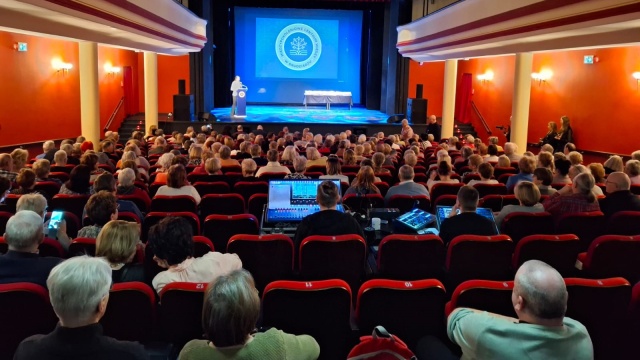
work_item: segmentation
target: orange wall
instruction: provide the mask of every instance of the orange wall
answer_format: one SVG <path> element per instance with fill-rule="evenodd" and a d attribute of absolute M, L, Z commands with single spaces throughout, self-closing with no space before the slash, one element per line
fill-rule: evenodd
<path fill-rule="evenodd" d="M 183 78 L 186 82 L 186 93 L 190 94 L 190 83 L 189 78 L 190 74 L 189 59 L 189 55 L 176 56 L 158 55 L 158 103 L 159 113 L 166 113 L 173 112 L 173 95 L 178 94 L 178 80 Z M 142 70 L 139 75 L 139 93 L 140 111 L 144 113 L 144 74 Z M 140 69 L 144 69 L 144 58 L 143 53 L 138 53 L 138 62 Z"/>
<path fill-rule="evenodd" d="M 0 146 L 63 138 L 74 138 L 80 134 L 80 100 L 78 43 L 74 42 L 5 32 L 0 32 L 0 101 L 2 108 L 0 115 Z M 137 70 L 136 53 L 132 51 L 98 46 L 100 113 L 101 128 L 105 125 L 118 102 L 123 95 L 122 81 L 123 77 L 122 73 L 111 75 L 104 70 L 104 64 L 108 61 L 116 67 L 132 66 L 135 77 Z M 50 63 L 53 58 L 72 64 L 73 68 L 66 74 L 56 72 Z M 29 51 L 19 53 L 12 46 L 17 42 L 27 42 Z M 119 123 L 125 115 L 122 109 L 113 124 Z M 134 76 L 134 93 L 137 89 L 137 83 Z"/>
<path fill-rule="evenodd" d="M 515 56 L 504 56 L 500 57 L 471 59 L 458 61 L 458 87 L 463 73 L 472 73 L 473 94 L 471 98 L 474 102 L 487 123 L 492 134 L 499 137 L 501 143 L 507 141 L 500 130 L 496 129 L 496 126 L 503 125 L 507 125 L 511 112 L 514 84 Z M 484 128 L 480 121 L 471 108 L 468 108 L 469 116 L 479 136 L 485 141 L 489 134 L 485 132 Z M 477 79 L 477 75 L 486 73 L 488 71 L 494 72 L 494 80 L 483 82 Z"/>
<path fill-rule="evenodd" d="M 546 68 L 553 70 L 553 77 L 545 84 L 532 83 L 528 142 L 535 143 L 544 135 L 549 121 L 556 121 L 559 125 L 559 118 L 563 115 L 569 116 L 572 122 L 576 144 L 580 150 L 587 150 L 627 154 L 640 148 L 637 142 L 627 140 L 625 134 L 640 134 L 640 93 L 637 82 L 630 76 L 633 72 L 640 71 L 640 46 L 545 53 L 534 54 L 532 72 L 538 72 Z M 473 73 L 474 101 L 494 133 L 499 135 L 494 126 L 506 124 L 511 113 L 515 56 L 492 57 L 458 61 L 458 81 L 464 72 Z M 411 93 L 419 79 L 443 78 L 443 70 L 437 65 L 426 68 L 426 63 L 421 67 L 411 62 L 408 93 Z M 494 79 L 490 82 L 482 83 L 475 77 L 489 69 L 494 72 Z M 583 64 L 583 55 L 596 55 L 600 61 L 592 65 Z M 442 93 L 443 85 L 428 91 Z M 430 113 L 441 114 L 432 110 L 430 100 Z M 479 124 L 474 119 L 474 127 L 479 128 Z"/>
<path fill-rule="evenodd" d="M 0 103 L 2 107 L 0 114 L 0 145 L 18 144 L 55 138 L 72 137 L 79 135 L 80 129 L 80 113 L 78 63 L 78 45 L 74 42 L 42 38 L 5 32 L 0 32 Z M 67 74 L 58 73 L 52 68 L 51 61 L 55 56 L 74 66 Z M 12 46 L 17 42 L 27 42 L 28 52 L 18 52 Z"/>
<path fill-rule="evenodd" d="M 414 60 L 410 61 L 409 75 L 409 85 L 408 92 L 409 98 L 414 98 L 416 94 L 416 84 L 423 84 L 423 97 L 428 100 L 428 107 L 427 111 L 428 115 L 434 114 L 439 118 L 442 113 L 443 97 L 444 75 L 444 62 L 426 62 L 422 65 Z"/>

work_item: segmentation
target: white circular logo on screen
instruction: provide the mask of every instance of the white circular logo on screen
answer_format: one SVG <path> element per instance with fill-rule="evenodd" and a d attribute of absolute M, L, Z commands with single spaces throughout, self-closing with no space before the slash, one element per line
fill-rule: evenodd
<path fill-rule="evenodd" d="M 298 23 L 286 26 L 279 34 L 276 40 L 275 46 L 276 54 L 280 62 L 286 67 L 295 71 L 301 71 L 306 70 L 314 66 L 320 58 L 322 51 L 322 43 L 319 34 L 311 27 L 305 24 Z"/>

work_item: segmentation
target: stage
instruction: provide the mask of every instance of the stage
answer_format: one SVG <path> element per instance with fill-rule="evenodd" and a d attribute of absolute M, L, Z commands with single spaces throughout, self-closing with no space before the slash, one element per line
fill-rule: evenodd
<path fill-rule="evenodd" d="M 247 114 L 246 118 L 230 118 L 230 108 L 217 108 L 211 111 L 211 114 L 215 115 L 218 122 L 239 122 L 267 124 L 268 123 L 306 123 L 350 125 L 371 125 L 386 124 L 386 121 L 389 116 L 382 112 L 355 106 L 350 110 L 348 104 L 332 105 L 331 109 L 327 110 L 325 106 L 321 105 L 297 106 L 247 105 Z"/>

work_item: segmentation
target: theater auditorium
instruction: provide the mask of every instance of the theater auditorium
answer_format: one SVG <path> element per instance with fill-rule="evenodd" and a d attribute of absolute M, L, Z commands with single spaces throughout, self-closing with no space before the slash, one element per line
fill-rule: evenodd
<path fill-rule="evenodd" d="M 0 8 L 0 359 L 637 359 L 634 341 L 640 337 L 640 147 L 633 138 L 640 128 L 640 0 L 2 0 Z"/>

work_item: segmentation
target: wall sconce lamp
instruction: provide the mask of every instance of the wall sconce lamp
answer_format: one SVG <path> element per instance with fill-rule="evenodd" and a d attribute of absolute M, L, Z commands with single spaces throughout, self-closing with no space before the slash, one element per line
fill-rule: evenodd
<path fill-rule="evenodd" d="M 484 83 L 487 81 L 492 81 L 494 77 L 494 74 L 490 69 L 483 74 L 477 75 L 477 79 Z"/>
<path fill-rule="evenodd" d="M 637 80 L 637 90 L 640 90 L 640 71 L 632 73 L 632 77 Z"/>
<path fill-rule="evenodd" d="M 538 85 L 540 85 L 544 82 L 546 82 L 552 77 L 553 73 L 552 71 L 548 70 L 542 70 L 541 72 L 537 73 L 532 73 L 532 79 L 538 81 Z"/>
<path fill-rule="evenodd" d="M 66 63 L 59 59 L 53 59 L 51 62 L 53 68 L 56 72 L 60 73 L 65 74 L 69 72 L 69 70 L 73 68 L 73 65 L 70 63 Z"/>
<path fill-rule="evenodd" d="M 121 71 L 121 67 L 113 67 L 111 63 L 107 63 L 104 65 L 104 69 L 106 73 L 110 75 L 114 75 L 120 73 Z"/>

